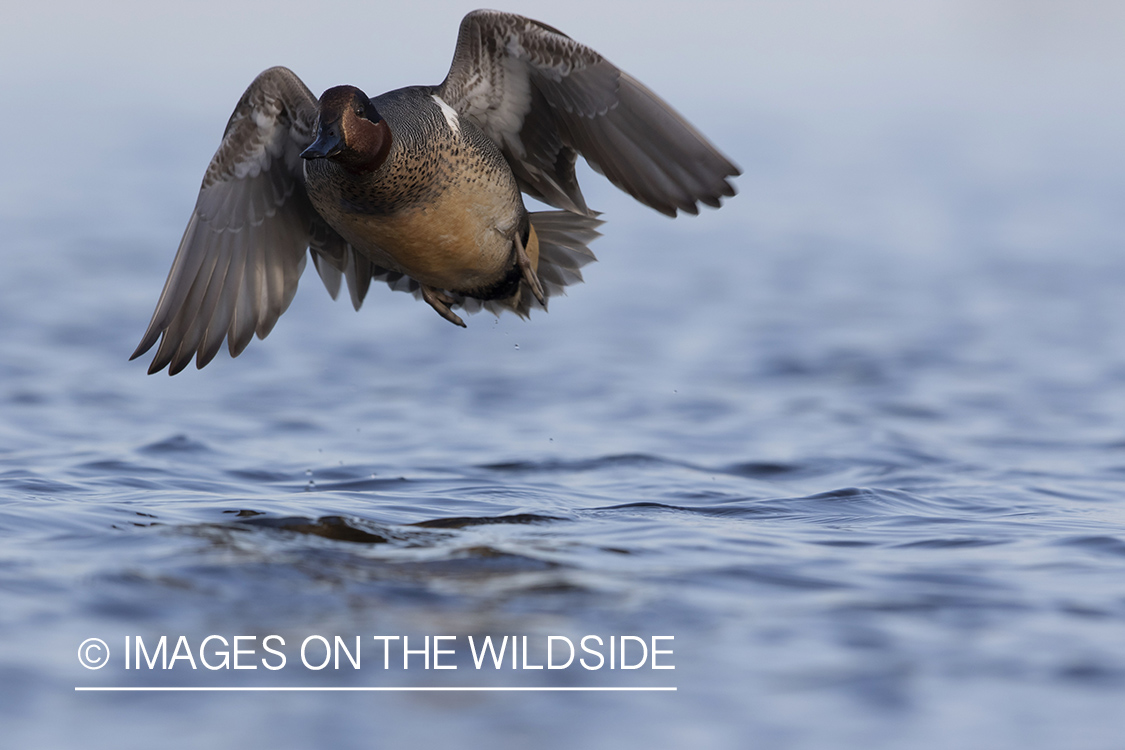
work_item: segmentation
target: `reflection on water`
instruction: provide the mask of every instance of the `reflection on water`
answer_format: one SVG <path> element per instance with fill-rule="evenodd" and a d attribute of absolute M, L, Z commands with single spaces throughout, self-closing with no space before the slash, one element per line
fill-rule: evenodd
<path fill-rule="evenodd" d="M 0 713 L 15 746 L 167 747 L 402 744 L 591 747 L 1111 747 L 1125 730 L 1118 710 L 1125 691 L 1125 330 L 1120 97 L 1105 96 L 1122 66 L 1118 10 L 1021 13 L 999 3 L 923 3 L 912 13 L 748 6 L 718 30 L 709 20 L 731 8 L 673 9 L 643 20 L 611 15 L 589 34 L 591 7 L 527 10 L 596 45 L 678 103 L 745 168 L 741 195 L 720 211 L 673 223 L 633 206 L 587 176 L 587 198 L 610 219 L 585 283 L 531 322 L 475 316 L 459 331 L 404 295 L 374 294 L 358 314 L 308 280 L 275 331 L 240 357 L 167 379 L 126 360 L 147 320 L 207 161 L 234 99 L 259 67 L 283 61 L 325 87 L 358 63 L 334 65 L 314 51 L 249 48 L 190 67 L 170 51 L 133 74 L 124 63 L 154 43 L 125 33 L 170 22 L 123 9 L 120 44 L 91 48 L 77 17 L 64 31 L 89 60 L 66 88 L 88 113 L 127 112 L 128 123 L 93 116 L 67 173 L 58 150 L 15 150 L 1 183 L 5 237 L 0 297 Z M 306 636 L 457 635 L 456 669 L 249 671 L 81 669 L 74 651 L 84 639 L 186 638 L 194 647 L 209 635 L 280 635 L 292 649 Z M 674 671 L 474 669 L 466 638 L 529 636 L 534 663 L 547 636 L 581 637 L 674 635 Z M 75 685 L 677 686 L 676 693 L 74 694 Z M 387 86 L 440 78 L 447 54 L 393 38 Z M 57 102 L 33 84 L 60 80 L 56 63 L 1 73 L 35 111 L 54 112 Z M 649 49 L 669 26 L 693 44 L 712 80 L 683 79 L 693 59 Z M 212 21 L 169 12 L 188 39 Z M 61 143 L 62 118 L 42 119 L 43 143 Z M 160 74 L 177 82 L 175 93 L 138 84 Z M 262 21 L 284 37 L 290 20 Z M 29 40 L 40 22 L 19 16 Z"/>

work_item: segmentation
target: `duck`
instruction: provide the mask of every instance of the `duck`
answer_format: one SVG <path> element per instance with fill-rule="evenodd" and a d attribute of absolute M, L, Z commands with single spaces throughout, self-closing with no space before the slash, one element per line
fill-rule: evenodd
<path fill-rule="evenodd" d="M 600 54 L 549 25 L 512 13 L 477 9 L 462 19 L 449 73 L 439 85 L 406 87 L 372 97 L 351 84 L 329 88 L 318 98 L 289 68 L 273 66 L 257 76 L 239 100 L 204 175 L 199 194 L 150 322 L 131 360 L 159 344 L 148 372 L 180 373 L 194 358 L 199 369 L 211 362 L 226 341 L 230 355 L 237 358 L 255 336 L 264 340 L 291 302 L 309 257 L 333 299 L 346 284 L 354 309 L 360 309 L 373 280 L 417 296 L 453 325 L 466 326 L 457 311 L 513 312 L 524 318 L 582 278 L 581 268 L 596 258 L 588 248 L 603 221 L 585 202 L 574 172 L 578 156 L 631 197 L 665 215 L 698 214 L 700 204 L 716 208 L 736 193 L 732 180 L 742 172 L 669 104 Z M 528 212 L 525 195 L 554 209 Z"/>

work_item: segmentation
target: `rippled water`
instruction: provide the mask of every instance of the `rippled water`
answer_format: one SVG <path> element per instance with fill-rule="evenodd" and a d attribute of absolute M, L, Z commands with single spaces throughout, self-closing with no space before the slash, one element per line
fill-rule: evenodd
<path fill-rule="evenodd" d="M 818 70 L 827 90 L 847 85 L 849 72 L 872 77 L 863 107 L 824 98 L 818 118 L 794 102 L 817 86 L 773 46 L 749 59 L 797 92 L 770 96 L 767 84 L 747 82 L 743 98 L 669 77 L 664 87 L 746 170 L 741 195 L 720 211 L 673 222 L 633 206 L 588 176 L 588 196 L 609 218 L 586 283 L 530 322 L 477 315 L 460 331 L 411 298 L 375 288 L 361 313 L 328 299 L 311 275 L 273 334 L 240 356 L 168 379 L 126 360 L 149 317 L 206 160 L 232 101 L 187 115 L 169 94 L 113 84 L 77 96 L 97 113 L 119 106 L 131 122 L 93 125 L 66 181 L 58 153 L 18 154 L 4 182 L 0 333 L 0 722 L 16 747 L 366 746 L 725 747 L 1112 748 L 1125 730 L 1125 230 L 1121 111 L 1077 82 L 1122 60 L 1116 48 L 1064 43 L 1075 30 L 1049 17 L 1039 31 L 1058 59 L 1019 48 L 991 57 L 1000 10 L 936 12 L 878 29 L 851 15 L 836 19 L 841 37 L 881 41 L 882 74 L 830 46 Z M 671 636 L 673 671 L 474 669 L 466 638 L 528 636 L 539 664 L 547 636 Z M 201 640 L 211 634 L 285 637 L 290 664 L 282 671 L 124 670 L 124 638 Z M 677 692 L 75 693 L 75 686 L 677 687 Z M 371 635 L 457 635 L 454 671 L 383 669 Z M 363 669 L 301 668 L 294 647 L 311 634 L 365 639 Z M 889 94 L 899 64 L 933 89 L 926 108 Z M 114 653 L 108 669 L 83 670 L 74 652 L 89 637 L 103 638 Z M 752 6 L 746 18 L 815 48 L 799 24 Z M 215 98 L 213 80 L 176 68 L 194 101 Z M 700 41 L 711 31 L 687 15 L 648 21 L 648 33 L 679 22 Z M 582 7 L 560 20 L 540 6 L 531 10 L 580 37 Z M 18 92 L 55 75 L 49 67 L 4 80 Z M 1076 27 L 1096 41 L 1114 14 Z M 602 39 L 628 35 L 629 23 L 611 19 Z M 888 41 L 912 34 L 925 43 L 910 51 Z M 1054 83 L 1036 78 L 1037 65 L 1061 69 Z M 991 105 L 989 84 L 1014 81 Z M 109 50 L 97 64 L 124 75 Z M 236 96 L 248 77 L 222 82 Z"/>

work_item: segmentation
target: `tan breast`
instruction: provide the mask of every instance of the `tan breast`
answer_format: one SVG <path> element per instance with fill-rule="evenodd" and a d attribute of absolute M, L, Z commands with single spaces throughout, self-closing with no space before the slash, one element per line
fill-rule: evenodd
<path fill-rule="evenodd" d="M 427 206 L 409 208 L 391 215 L 375 216 L 348 214 L 339 217 L 336 228 L 355 247 L 377 262 L 384 258 L 393 262 L 396 268 L 422 283 L 440 289 L 461 290 L 485 287 L 509 269 L 512 257 L 512 238 L 517 220 L 507 195 L 498 200 L 491 196 L 490 191 L 449 189 Z"/>

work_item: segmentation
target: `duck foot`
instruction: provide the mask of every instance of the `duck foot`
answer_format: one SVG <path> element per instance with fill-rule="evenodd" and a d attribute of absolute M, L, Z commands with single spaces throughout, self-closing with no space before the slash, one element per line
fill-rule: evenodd
<path fill-rule="evenodd" d="M 540 304 L 546 307 L 546 297 L 543 288 L 537 275 L 531 264 L 530 258 L 521 239 L 517 233 L 514 241 L 515 245 L 517 262 L 525 281 Z"/>
<path fill-rule="evenodd" d="M 463 320 L 450 309 L 450 306 L 456 302 L 454 298 L 441 291 L 425 285 L 421 285 L 423 299 L 442 317 L 452 323 L 463 328 L 467 327 Z"/>

